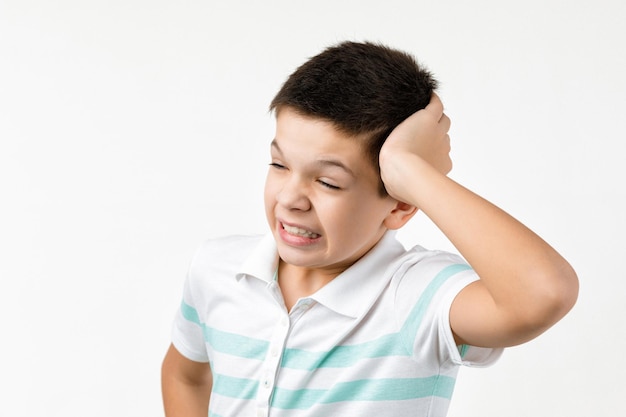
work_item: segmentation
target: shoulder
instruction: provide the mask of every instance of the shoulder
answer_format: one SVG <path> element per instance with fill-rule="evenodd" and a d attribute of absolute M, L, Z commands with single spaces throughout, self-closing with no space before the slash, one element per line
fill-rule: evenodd
<path fill-rule="evenodd" d="M 428 250 L 420 246 L 415 246 L 403 254 L 393 278 L 395 284 L 397 301 L 408 306 L 412 305 L 417 299 L 434 301 L 439 299 L 445 293 L 453 297 L 460 289 L 478 278 L 467 262 L 459 254 L 438 250 Z"/>
<path fill-rule="evenodd" d="M 435 274 L 448 267 L 456 265 L 461 269 L 468 269 L 469 265 L 460 255 L 442 250 L 429 250 L 419 246 L 415 246 L 403 253 L 398 262 L 399 268 L 402 276 L 416 277 L 416 275 L 422 278 L 426 278 Z"/>

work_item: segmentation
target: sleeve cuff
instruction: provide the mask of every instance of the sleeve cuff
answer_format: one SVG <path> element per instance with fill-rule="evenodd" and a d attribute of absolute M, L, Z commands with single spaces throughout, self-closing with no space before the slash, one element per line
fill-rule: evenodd
<path fill-rule="evenodd" d="M 495 363 L 501 356 L 504 350 L 503 348 L 486 348 L 467 345 L 457 346 L 450 325 L 450 310 L 453 302 L 457 295 L 469 284 L 479 279 L 473 270 L 468 270 L 448 289 L 447 294 L 442 305 L 443 310 L 441 316 L 440 327 L 440 331 L 443 336 L 445 345 L 451 360 L 454 364 L 471 367 L 488 367 Z"/>

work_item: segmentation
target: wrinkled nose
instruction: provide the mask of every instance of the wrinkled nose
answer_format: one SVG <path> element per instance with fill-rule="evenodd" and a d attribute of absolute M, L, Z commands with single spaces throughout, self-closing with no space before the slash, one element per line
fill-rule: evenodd
<path fill-rule="evenodd" d="M 294 180 L 286 181 L 276 196 L 276 199 L 279 204 L 285 208 L 291 210 L 297 210 L 306 211 L 310 209 L 311 203 L 308 197 L 306 187 L 301 182 Z"/>

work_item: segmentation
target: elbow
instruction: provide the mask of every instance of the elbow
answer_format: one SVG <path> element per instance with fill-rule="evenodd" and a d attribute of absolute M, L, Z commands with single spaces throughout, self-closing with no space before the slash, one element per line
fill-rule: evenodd
<path fill-rule="evenodd" d="M 553 295 L 552 296 L 554 306 L 555 314 L 557 321 L 566 315 L 574 306 L 578 298 L 579 290 L 579 281 L 576 273 L 569 263 L 566 262 L 558 271 L 557 276 L 553 280 L 555 283 L 555 287 L 552 291 Z"/>
<path fill-rule="evenodd" d="M 540 281 L 544 283 L 534 299 L 531 310 L 535 313 L 529 316 L 530 319 L 527 325 L 537 330 L 541 333 L 560 321 L 574 306 L 578 298 L 579 290 L 579 281 L 577 275 L 571 266 L 566 262 L 555 271 L 550 274 L 544 275 Z"/>

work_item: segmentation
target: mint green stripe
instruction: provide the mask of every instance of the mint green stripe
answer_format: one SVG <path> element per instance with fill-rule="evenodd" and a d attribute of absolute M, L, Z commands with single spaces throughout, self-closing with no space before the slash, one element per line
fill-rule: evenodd
<path fill-rule="evenodd" d="M 406 351 L 398 334 L 389 334 L 374 340 L 360 344 L 337 346 L 327 352 L 315 352 L 298 349 L 286 349 L 283 356 L 281 366 L 287 368 L 306 370 L 314 370 L 320 368 L 340 368 L 353 366 L 354 364 L 363 359 L 374 358 L 389 356 L 407 356 Z"/>
<path fill-rule="evenodd" d="M 199 316 L 196 309 L 187 304 L 183 301 L 181 304 L 181 311 L 184 318 L 196 324 L 201 326 L 203 325 L 200 320 Z"/>
<path fill-rule="evenodd" d="M 208 417 L 224 417 L 220 415 L 212 412 L 210 411 L 209 410 Z"/>
<path fill-rule="evenodd" d="M 466 355 L 469 349 L 469 345 L 464 344 L 459 346 L 459 352 L 462 359 L 464 359 L 465 355 Z"/>
<path fill-rule="evenodd" d="M 450 399 L 455 385 L 455 378 L 440 376 L 434 376 L 425 378 L 377 379 L 369 379 L 346 382 L 337 384 L 329 390 L 312 389 L 292 390 L 281 388 L 276 388 L 272 400 L 272 407 L 283 409 L 307 409 L 316 404 L 327 404 L 346 401 L 392 401 L 409 400 L 435 396 Z"/>
<path fill-rule="evenodd" d="M 410 313 L 401 330 L 403 337 L 407 344 L 407 348 L 412 348 L 418 329 L 429 306 L 434 296 L 447 279 L 459 272 L 471 269 L 470 265 L 464 264 L 454 264 L 446 267 L 431 281 Z"/>
<path fill-rule="evenodd" d="M 389 356 L 409 356 L 413 353 L 406 346 L 412 346 L 419 326 L 435 294 L 448 278 L 460 272 L 471 268 L 465 264 L 455 264 L 444 268 L 430 283 L 414 307 L 399 333 L 386 335 L 374 340 L 360 344 L 337 346 L 329 351 L 318 352 L 299 349 L 286 349 L 283 355 L 281 367 L 311 371 L 320 368 L 339 368 L 350 367 L 361 360 Z"/>
<path fill-rule="evenodd" d="M 258 360 L 264 360 L 269 346 L 269 342 L 251 338 L 236 334 L 222 331 L 204 326 L 204 333 L 205 339 L 215 351 L 228 354 L 239 357 Z"/>
<path fill-rule="evenodd" d="M 389 356 L 407 356 L 411 354 L 410 349 L 404 348 L 412 346 L 420 324 L 435 294 L 448 278 L 459 272 L 470 269 L 469 265 L 463 264 L 455 264 L 444 268 L 430 283 L 409 315 L 399 334 L 390 334 L 362 344 L 338 346 L 327 352 L 317 352 L 298 349 L 286 349 L 283 355 L 281 367 L 311 371 L 320 368 L 338 368 L 349 367 L 363 359 L 375 358 Z M 181 308 L 183 316 L 188 320 L 197 324 L 202 327 L 205 340 L 215 351 L 249 359 L 264 360 L 269 346 L 268 341 L 248 337 L 212 328 L 201 322 L 197 310 L 183 302 Z"/>
<path fill-rule="evenodd" d="M 196 309 L 183 302 L 181 305 L 181 311 L 185 319 L 197 324 L 202 328 L 205 341 L 217 352 L 224 353 L 239 357 L 251 359 L 262 360 L 265 358 L 269 345 L 268 341 L 257 339 L 219 330 L 205 325 L 200 319 Z"/>
<path fill-rule="evenodd" d="M 258 381 L 249 379 L 232 377 L 221 374 L 213 374 L 213 385 L 212 392 L 224 396 L 234 398 L 247 400 L 255 398 L 258 388 Z"/>

